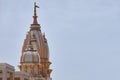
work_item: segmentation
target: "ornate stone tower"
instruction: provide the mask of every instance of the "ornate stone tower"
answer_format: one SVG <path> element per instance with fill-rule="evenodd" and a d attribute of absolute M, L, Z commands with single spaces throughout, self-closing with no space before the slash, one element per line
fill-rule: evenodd
<path fill-rule="evenodd" d="M 40 8 L 35 4 L 37 3 L 34 3 L 34 9 L 33 24 L 32 23 L 30 29 L 27 34 L 23 44 L 22 53 L 20 61 L 20 66 L 19 64 L 20 71 L 23 71 L 29 73 L 30 77 L 30 80 L 51 80 L 50 73 L 51 75 L 52 70 L 49 68 L 51 63 L 49 60 L 49 52 L 47 40 L 45 36 L 46 35 L 41 32 L 41 28 L 40 23 L 39 25 L 37 21 L 36 8 Z"/>

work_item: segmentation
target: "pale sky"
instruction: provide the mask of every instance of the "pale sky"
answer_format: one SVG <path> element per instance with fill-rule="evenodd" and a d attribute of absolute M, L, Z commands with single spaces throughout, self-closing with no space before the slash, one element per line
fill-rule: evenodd
<path fill-rule="evenodd" d="M 38 2 L 37 3 L 40 7 L 41 8 L 37 9 L 38 21 L 41 25 L 42 29 L 42 32 L 45 32 L 48 40 L 50 52 L 50 60 L 52 63 L 51 68 L 53 69 L 52 76 L 53 80 L 120 80 L 120 2 L 119 0 L 0 0 L 0 55 L 0 62 L 6 62 L 10 64 L 15 66 L 16 70 L 18 70 L 17 65 L 19 65 L 19 62 L 21 54 L 22 45 L 25 38 L 27 32 L 33 20 L 32 18 L 33 14 L 33 7 L 34 1 Z"/>

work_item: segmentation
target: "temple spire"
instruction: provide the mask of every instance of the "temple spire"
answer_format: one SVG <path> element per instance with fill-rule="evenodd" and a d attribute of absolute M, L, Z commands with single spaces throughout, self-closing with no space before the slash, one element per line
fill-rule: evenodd
<path fill-rule="evenodd" d="M 37 20 L 37 16 L 36 9 L 40 7 L 36 5 L 36 1 L 34 4 L 34 13 L 33 20 L 34 18 L 33 23 L 34 24 L 38 24 Z"/>

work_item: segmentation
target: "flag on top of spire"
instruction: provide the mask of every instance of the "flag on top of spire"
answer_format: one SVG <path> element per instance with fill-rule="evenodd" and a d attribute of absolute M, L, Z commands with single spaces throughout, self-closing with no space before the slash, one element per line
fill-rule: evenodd
<path fill-rule="evenodd" d="M 35 1 L 34 6 L 37 8 L 39 8 L 39 6 L 35 4 L 37 3 Z"/>

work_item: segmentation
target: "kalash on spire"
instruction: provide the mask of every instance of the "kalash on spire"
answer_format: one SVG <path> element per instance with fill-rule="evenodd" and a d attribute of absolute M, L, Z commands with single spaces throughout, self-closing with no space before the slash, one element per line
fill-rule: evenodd
<path fill-rule="evenodd" d="M 49 60 L 49 52 L 47 40 L 45 37 L 45 34 L 42 33 L 40 28 L 41 28 L 40 24 L 38 24 L 37 19 L 36 9 L 40 7 L 35 4 L 37 3 L 34 3 L 34 9 L 33 24 L 31 24 L 30 30 L 28 32 L 24 41 L 22 49 L 22 56 L 21 56 L 19 68 L 21 72 L 22 71 L 28 73 L 30 75 L 30 79 L 28 80 L 52 80 L 50 76 L 50 75 L 52 71 L 49 67 L 50 67 L 51 62 Z"/>

